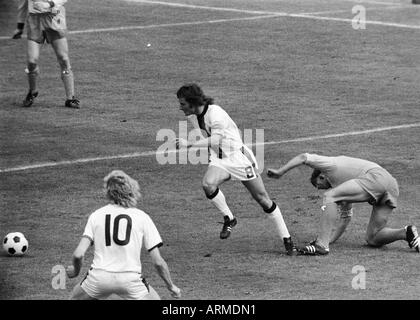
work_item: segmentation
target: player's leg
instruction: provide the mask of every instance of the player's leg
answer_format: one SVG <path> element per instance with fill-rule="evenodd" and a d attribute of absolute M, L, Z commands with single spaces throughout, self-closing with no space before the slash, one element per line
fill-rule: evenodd
<path fill-rule="evenodd" d="M 374 205 L 372 211 L 366 234 L 366 241 L 370 246 L 379 247 L 386 244 L 391 243 L 398 240 L 407 240 L 406 233 L 406 228 L 395 229 L 387 227 L 387 222 L 389 217 L 393 210 L 391 207 L 384 205 L 379 205 L 381 206 Z"/>
<path fill-rule="evenodd" d="M 273 222 L 276 227 L 278 234 L 283 241 L 286 248 L 287 254 L 293 254 L 294 250 L 294 246 L 290 235 L 287 227 L 284 220 L 281 212 L 279 208 L 274 201 L 271 200 L 266 190 L 262 179 L 260 175 L 257 175 L 254 179 L 245 181 L 241 181 L 254 198 L 268 215 Z"/>
<path fill-rule="evenodd" d="M 61 71 L 61 78 L 63 82 L 65 90 L 66 96 L 66 102 L 64 106 L 74 108 L 79 108 L 79 101 L 73 96 L 75 95 L 74 90 L 74 78 L 70 63 L 68 52 L 68 43 L 66 37 L 62 37 L 53 40 L 51 44 L 55 52 Z"/>
<path fill-rule="evenodd" d="M 70 297 L 71 300 L 95 300 L 97 299 L 93 298 L 86 293 L 82 288 L 79 282 L 74 288 Z"/>
<path fill-rule="evenodd" d="M 230 174 L 226 171 L 216 166 L 210 165 L 207 170 L 203 178 L 202 185 L 205 193 L 207 197 L 224 216 L 224 225 L 220 234 L 221 239 L 225 239 L 230 236 L 231 230 L 237 223 L 236 219 L 228 206 L 226 202 L 225 196 L 219 188 L 220 185 L 231 178 Z"/>
<path fill-rule="evenodd" d="M 323 208 L 321 218 L 320 229 L 320 234 L 317 241 L 320 244 L 325 248 L 328 248 L 330 240 L 332 229 L 334 222 L 337 216 L 337 202 L 343 201 L 351 203 L 358 202 L 363 202 L 367 201 L 371 198 L 370 194 L 365 191 L 357 182 L 353 180 L 349 180 L 336 187 L 329 190 L 324 193 L 323 202 Z"/>
<path fill-rule="evenodd" d="M 318 255 L 324 255 L 329 253 L 329 245 L 333 226 L 337 216 L 337 203 L 344 201 L 350 203 L 367 201 L 371 198 L 370 194 L 363 189 L 355 180 L 349 180 L 325 192 L 323 198 L 322 214 L 320 220 L 320 229 L 318 235 L 317 240 L 313 243 L 300 249 L 301 254 Z"/>
<path fill-rule="evenodd" d="M 38 94 L 37 87 L 37 80 L 39 73 L 39 68 L 38 63 L 40 51 L 41 44 L 36 42 L 32 40 L 27 40 L 27 67 L 25 71 L 27 75 L 29 87 L 29 91 L 23 103 L 23 107 L 30 107 L 33 103 Z"/>

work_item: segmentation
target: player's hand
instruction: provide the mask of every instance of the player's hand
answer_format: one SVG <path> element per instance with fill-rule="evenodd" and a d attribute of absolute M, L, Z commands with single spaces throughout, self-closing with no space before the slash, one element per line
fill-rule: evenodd
<path fill-rule="evenodd" d="M 283 174 L 280 170 L 272 169 L 268 169 L 267 172 L 267 176 L 271 178 L 274 178 L 279 179 Z"/>
<path fill-rule="evenodd" d="M 188 141 L 184 139 L 180 138 L 176 138 L 178 139 L 175 139 L 175 143 L 176 149 L 178 149 L 187 148 L 188 146 Z"/>
<path fill-rule="evenodd" d="M 70 278 L 75 278 L 77 275 L 75 271 L 75 269 L 73 265 L 69 266 L 66 269 L 67 276 Z"/>
<path fill-rule="evenodd" d="M 169 290 L 171 293 L 172 297 L 177 298 L 177 299 L 181 297 L 181 291 L 177 286 L 173 285 L 172 286 Z"/>
<path fill-rule="evenodd" d="M 50 12 L 51 10 L 50 4 L 48 2 L 42 1 L 37 1 L 33 2 L 33 9 L 40 12 L 41 13 Z"/>
<path fill-rule="evenodd" d="M 20 39 L 23 33 L 23 29 L 15 29 L 14 33 L 13 34 L 12 39 Z"/>

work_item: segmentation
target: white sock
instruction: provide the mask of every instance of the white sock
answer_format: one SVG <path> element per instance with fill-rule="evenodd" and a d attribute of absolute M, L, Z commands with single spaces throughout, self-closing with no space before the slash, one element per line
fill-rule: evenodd
<path fill-rule="evenodd" d="M 273 220 L 279 235 L 281 239 L 287 238 L 291 237 L 288 231 L 288 229 L 284 221 L 283 217 L 279 208 L 274 202 L 273 205 L 276 208 L 271 212 L 267 212 L 267 209 L 266 211 L 268 214 L 270 219 Z"/>
<path fill-rule="evenodd" d="M 220 189 L 217 189 L 215 193 L 209 197 L 208 198 L 224 216 L 228 216 L 231 221 L 234 217 L 228 206 L 224 195 Z"/>

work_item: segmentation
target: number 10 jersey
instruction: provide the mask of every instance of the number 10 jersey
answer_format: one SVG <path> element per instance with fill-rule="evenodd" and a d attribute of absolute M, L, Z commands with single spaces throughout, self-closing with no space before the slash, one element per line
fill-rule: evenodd
<path fill-rule="evenodd" d="M 104 270 L 110 272 L 137 272 L 141 274 L 141 263 L 140 258 L 143 245 L 149 251 L 162 245 L 162 240 L 156 227 L 149 215 L 142 211 L 136 208 L 127 208 L 113 204 L 109 204 L 97 210 L 90 215 L 84 231 L 83 236 L 88 238 L 93 242 L 94 248 L 94 256 L 92 268 Z"/>

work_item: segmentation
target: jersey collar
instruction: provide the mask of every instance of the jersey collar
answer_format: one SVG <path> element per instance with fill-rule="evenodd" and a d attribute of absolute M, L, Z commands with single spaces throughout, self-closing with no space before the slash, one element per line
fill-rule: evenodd
<path fill-rule="evenodd" d="M 209 105 L 207 103 L 204 107 L 204 109 L 202 113 L 198 115 L 197 114 L 197 118 L 202 119 L 204 118 L 204 116 L 206 113 L 208 109 Z"/>

